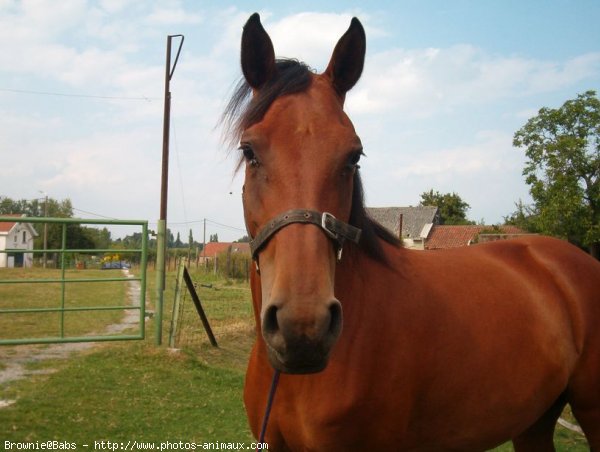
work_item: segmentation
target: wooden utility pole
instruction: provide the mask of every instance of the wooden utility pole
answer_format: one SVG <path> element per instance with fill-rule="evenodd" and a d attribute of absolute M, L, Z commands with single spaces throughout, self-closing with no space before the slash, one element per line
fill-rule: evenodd
<path fill-rule="evenodd" d="M 157 261 L 156 265 L 157 271 L 156 281 L 157 291 L 156 318 L 156 345 L 162 345 L 162 332 L 163 302 L 165 286 L 165 269 L 167 218 L 168 182 L 169 146 L 170 114 L 171 99 L 170 84 L 171 79 L 175 70 L 184 40 L 184 35 L 167 35 L 167 43 L 165 77 L 163 128 L 162 161 L 161 186 L 160 216 L 157 229 Z M 173 66 L 171 68 L 171 56 L 172 38 L 179 37 L 181 38 Z"/>

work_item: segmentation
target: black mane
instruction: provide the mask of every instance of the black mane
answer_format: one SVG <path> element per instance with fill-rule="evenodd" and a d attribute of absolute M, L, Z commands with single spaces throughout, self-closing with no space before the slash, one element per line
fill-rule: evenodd
<path fill-rule="evenodd" d="M 239 81 L 230 100 L 229 101 L 221 118 L 221 123 L 225 124 L 225 132 L 228 138 L 226 139 L 231 146 L 237 146 L 239 138 L 244 130 L 261 120 L 273 102 L 278 98 L 285 95 L 306 91 L 310 85 L 312 80 L 311 75 L 312 71 L 306 64 L 292 59 L 277 59 L 276 64 L 276 76 L 261 89 L 256 96 L 252 98 L 252 89 L 243 77 Z"/>
<path fill-rule="evenodd" d="M 259 91 L 256 96 L 252 97 L 252 89 L 243 78 L 238 83 L 231 98 L 228 103 L 221 118 L 221 122 L 225 127 L 226 141 L 231 147 L 236 146 L 244 130 L 261 120 L 273 102 L 281 96 L 306 91 L 312 82 L 312 70 L 305 64 L 296 60 L 288 59 L 277 59 L 276 64 L 276 76 Z M 364 203 L 364 192 L 360 175 L 357 169 L 354 178 L 354 185 L 352 197 L 352 205 L 349 223 L 362 230 L 359 247 L 374 259 L 385 262 L 385 255 L 379 239 L 396 246 L 401 246 L 401 240 L 368 216 Z"/>

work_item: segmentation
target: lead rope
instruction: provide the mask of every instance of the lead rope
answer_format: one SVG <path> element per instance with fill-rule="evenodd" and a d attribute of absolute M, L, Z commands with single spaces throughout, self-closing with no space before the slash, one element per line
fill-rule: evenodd
<path fill-rule="evenodd" d="M 273 403 L 274 398 L 280 374 L 280 370 L 274 370 L 274 372 L 269 393 L 266 407 L 258 443 L 257 446 L 256 451 L 262 450 L 260 448 L 264 442 L 268 421 Z"/>

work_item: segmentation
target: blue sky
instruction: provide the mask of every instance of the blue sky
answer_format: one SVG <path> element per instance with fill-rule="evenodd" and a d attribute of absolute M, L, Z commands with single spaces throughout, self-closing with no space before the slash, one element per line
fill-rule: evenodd
<path fill-rule="evenodd" d="M 171 88 L 173 94 L 169 202 L 169 226 L 186 238 L 191 227 L 196 239 L 202 238 L 202 218 L 209 219 L 207 235 L 217 233 L 222 240 L 234 240 L 244 235 L 240 196 L 242 179 L 233 175 L 235 161 L 221 144 L 217 121 L 239 73 L 239 41 L 243 24 L 251 13 L 258 10 L 280 56 L 297 57 L 319 71 L 325 67 L 334 45 L 356 15 L 367 30 L 368 49 L 364 76 L 348 97 L 346 107 L 365 146 L 367 157 L 361 164 L 369 206 L 417 205 L 420 193 L 432 189 L 457 193 L 470 204 L 469 218 L 496 224 L 512 211 L 517 200 L 530 200 L 521 172 L 525 161 L 524 150 L 512 148 L 512 134 L 542 107 L 555 107 L 589 89 L 600 89 L 600 1 L 369 1 L 324 1 L 250 2 L 82 0 L 0 0 L 0 196 L 31 199 L 40 196 L 40 190 L 57 199 L 71 198 L 79 217 L 141 218 L 154 222 L 158 219 L 165 50 L 167 34 L 185 34 L 185 42 Z"/>

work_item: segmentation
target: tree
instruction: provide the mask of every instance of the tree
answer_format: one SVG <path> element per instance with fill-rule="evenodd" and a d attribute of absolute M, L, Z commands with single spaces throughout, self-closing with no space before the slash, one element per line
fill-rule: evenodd
<path fill-rule="evenodd" d="M 217 242 L 219 241 L 218 236 L 219 235 L 215 233 L 214 235 L 210 233 L 209 242 Z"/>
<path fill-rule="evenodd" d="M 169 228 L 167 228 L 166 235 L 166 244 L 167 248 L 171 248 L 175 247 L 175 239 L 173 234 Z"/>
<path fill-rule="evenodd" d="M 174 247 L 179 248 L 181 248 L 183 246 L 183 242 L 181 241 L 180 234 L 178 231 L 177 234 L 176 239 L 174 243 Z"/>
<path fill-rule="evenodd" d="M 44 213 L 46 209 L 45 202 L 37 199 L 31 200 L 16 200 L 6 197 L 0 197 L 0 214 L 23 214 L 34 217 L 44 217 Z M 69 224 L 67 227 L 67 247 L 72 248 L 94 248 L 94 243 L 91 236 L 81 226 L 74 224 Z M 73 208 L 70 199 L 66 199 L 61 201 L 49 198 L 47 208 L 47 216 L 58 218 L 69 218 L 73 216 Z M 47 231 L 47 249 L 58 249 L 62 247 L 62 225 L 56 224 L 48 224 Z M 37 223 L 33 225 L 38 235 L 34 243 L 35 248 L 41 249 L 43 240 L 43 224 Z"/>
<path fill-rule="evenodd" d="M 43 217 L 45 209 L 45 201 L 37 199 L 29 200 L 24 199 L 18 200 L 14 200 L 10 198 L 0 196 L 0 214 L 25 214 L 26 216 L 37 217 Z M 47 214 L 48 217 L 57 217 L 64 218 L 72 217 L 73 213 L 73 209 L 71 201 L 67 199 L 60 201 L 50 198 L 48 199 Z"/>
<path fill-rule="evenodd" d="M 39 217 L 44 216 L 44 202 L 37 199 L 31 200 L 14 200 L 10 198 L 0 196 L 0 214 L 24 214 L 31 217 Z"/>
<path fill-rule="evenodd" d="M 525 149 L 527 160 L 523 173 L 534 201 L 535 225 L 542 233 L 564 238 L 579 246 L 588 248 L 593 256 L 600 259 L 600 184 L 599 180 L 600 166 L 600 102 L 595 91 L 588 91 L 575 99 L 568 100 L 558 109 L 543 108 L 520 129 L 514 135 L 513 146 Z"/>
<path fill-rule="evenodd" d="M 533 233 L 538 233 L 540 232 L 537 226 L 537 220 L 538 214 L 534 206 L 526 205 L 521 199 L 515 204 L 516 210 L 511 214 L 504 217 L 504 224 L 517 226 L 521 229 Z"/>
<path fill-rule="evenodd" d="M 97 248 L 102 249 L 109 249 L 112 243 L 111 232 L 105 227 L 101 229 L 91 228 L 87 228 L 92 230 L 89 232 L 91 233 Z"/>
<path fill-rule="evenodd" d="M 470 208 L 469 204 L 462 200 L 460 196 L 455 193 L 450 193 L 442 194 L 438 191 L 432 189 L 428 192 L 421 193 L 421 200 L 419 205 L 424 206 L 437 206 L 440 219 L 440 224 L 453 225 L 462 225 L 475 224 L 474 222 L 467 219 L 466 212 Z"/>
<path fill-rule="evenodd" d="M 119 245 L 126 249 L 138 249 L 142 248 L 143 238 L 143 234 L 140 232 L 134 232 L 133 234 L 125 236 L 123 239 L 118 239 L 114 241 L 115 245 Z"/>

